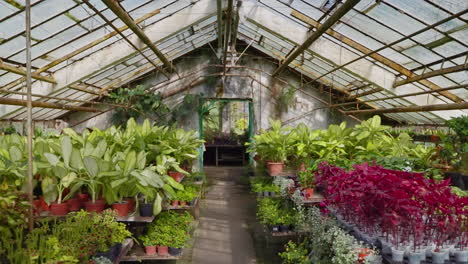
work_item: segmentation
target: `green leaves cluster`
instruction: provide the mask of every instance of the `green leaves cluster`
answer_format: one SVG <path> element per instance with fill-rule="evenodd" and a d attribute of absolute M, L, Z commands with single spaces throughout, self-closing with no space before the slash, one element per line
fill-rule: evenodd
<path fill-rule="evenodd" d="M 351 128 L 347 127 L 345 121 L 339 125 L 331 125 L 326 129 L 312 130 L 302 123 L 295 128 L 281 127 L 280 121 L 271 121 L 271 129 L 254 137 L 254 142 L 249 144 L 249 152 L 258 154 L 264 161 L 270 160 L 275 161 L 287 161 L 289 165 L 296 166 L 302 162 L 306 163 L 312 170 L 316 169 L 317 165 L 324 161 L 343 167 L 351 167 L 353 164 L 378 160 L 387 163 L 391 163 L 391 158 L 400 158 L 410 160 L 411 170 L 424 170 L 430 168 L 436 148 L 415 144 L 409 135 L 404 132 L 395 137 L 389 133 L 390 127 L 382 125 L 380 116 L 375 116 Z"/>
<path fill-rule="evenodd" d="M 165 246 L 177 248 L 184 248 L 187 244 L 190 238 L 189 232 L 191 231 L 192 227 L 193 217 L 190 213 L 186 212 L 181 214 L 170 211 L 165 211 L 159 215 L 157 219 L 148 226 L 146 234 L 139 237 L 139 238 L 145 246 Z"/>
<path fill-rule="evenodd" d="M 264 198 L 258 200 L 258 204 L 257 217 L 261 223 L 269 225 L 290 225 L 296 223 L 297 214 L 291 206 L 287 200 L 276 198 Z"/>

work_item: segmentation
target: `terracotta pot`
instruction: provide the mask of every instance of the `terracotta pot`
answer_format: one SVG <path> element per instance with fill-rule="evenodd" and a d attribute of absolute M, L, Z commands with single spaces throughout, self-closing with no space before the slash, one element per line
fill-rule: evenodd
<path fill-rule="evenodd" d="M 84 203 L 88 201 L 89 201 L 89 194 L 85 193 L 79 193 L 75 196 L 83 203 Z"/>
<path fill-rule="evenodd" d="M 117 212 L 117 216 L 121 216 L 123 217 L 128 216 L 129 210 L 129 203 L 125 201 L 124 201 L 120 203 L 113 203 L 111 208 Z"/>
<path fill-rule="evenodd" d="M 157 254 L 160 256 L 168 256 L 169 252 L 168 254 L 168 246 L 157 246 Z"/>
<path fill-rule="evenodd" d="M 41 200 L 39 199 L 35 199 L 37 200 L 33 200 L 34 210 L 34 214 L 38 214 L 36 215 L 40 214 L 41 210 Z"/>
<path fill-rule="evenodd" d="M 86 202 L 85 204 L 85 208 L 87 212 L 92 212 L 101 213 L 105 208 L 105 202 L 102 200 L 98 200 L 94 203 L 91 201 Z"/>
<path fill-rule="evenodd" d="M 311 199 L 314 193 L 314 189 L 312 188 L 307 188 L 302 191 L 304 191 L 305 199 Z"/>
<path fill-rule="evenodd" d="M 62 203 L 60 204 L 56 203 L 52 203 L 50 207 L 51 211 L 51 214 L 55 216 L 62 216 L 66 215 L 69 211 L 69 207 L 67 203 Z"/>
<path fill-rule="evenodd" d="M 183 178 L 184 175 L 182 173 L 173 171 L 169 171 L 168 173 L 170 177 L 171 177 L 178 182 L 181 182 Z"/>
<path fill-rule="evenodd" d="M 187 206 L 187 202 L 185 201 L 179 201 L 180 206 L 182 207 Z"/>
<path fill-rule="evenodd" d="M 171 206 L 175 207 L 179 206 L 179 201 L 175 200 L 174 200 L 172 201 L 171 202 Z"/>
<path fill-rule="evenodd" d="M 267 165 L 268 170 L 270 175 L 273 176 L 279 175 L 283 172 L 284 164 L 285 163 L 268 162 Z"/>
<path fill-rule="evenodd" d="M 358 250 L 358 259 L 359 263 L 364 263 L 366 257 L 370 255 L 373 252 L 368 248 L 362 248 Z"/>
<path fill-rule="evenodd" d="M 50 207 L 45 201 L 43 197 L 43 196 L 40 197 L 41 205 L 40 203 L 41 211 L 50 211 Z"/>
<path fill-rule="evenodd" d="M 147 256 L 149 256 L 156 255 L 157 247 L 155 246 L 145 246 L 145 252 Z"/>
<path fill-rule="evenodd" d="M 75 211 L 79 211 L 80 210 L 82 206 L 82 202 L 77 198 L 72 198 L 67 201 L 67 203 L 69 206 L 69 210 L 73 212 Z"/>
<path fill-rule="evenodd" d="M 297 170 L 301 172 L 303 172 L 307 170 L 307 169 L 305 165 L 305 163 L 301 163 L 298 168 Z"/>
<path fill-rule="evenodd" d="M 126 198 L 124 198 L 124 201 L 128 202 L 129 212 L 133 212 L 135 210 L 135 206 L 136 204 L 134 198 L 130 197 Z"/>

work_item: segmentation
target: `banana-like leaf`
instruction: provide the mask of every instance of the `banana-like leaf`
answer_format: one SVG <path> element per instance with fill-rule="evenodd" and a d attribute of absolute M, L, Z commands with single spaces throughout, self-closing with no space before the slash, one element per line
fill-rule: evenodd
<path fill-rule="evenodd" d="M 167 176 L 166 179 L 171 187 L 172 187 L 178 190 L 184 190 L 184 189 L 183 185 L 174 180 L 172 177 Z"/>
<path fill-rule="evenodd" d="M 73 147 L 71 155 L 70 164 L 71 167 L 76 169 L 80 169 L 84 168 L 84 166 L 81 154 L 79 150 Z"/>
<path fill-rule="evenodd" d="M 156 198 L 153 205 L 153 213 L 154 215 L 158 215 L 162 210 L 162 198 L 160 194 L 158 192 L 156 195 Z"/>
<path fill-rule="evenodd" d="M 18 146 L 14 145 L 12 146 L 11 146 L 9 150 L 10 158 L 12 162 L 16 162 L 22 159 L 23 157 L 22 153 Z"/>
<path fill-rule="evenodd" d="M 87 156 L 83 158 L 84 167 L 89 175 L 90 176 L 94 178 L 98 176 L 98 171 L 99 169 L 98 164 L 95 157 L 89 156 Z"/>
<path fill-rule="evenodd" d="M 61 143 L 62 153 L 63 160 L 66 167 L 69 167 L 72 151 L 73 147 L 72 145 L 71 138 L 68 136 L 64 136 L 62 139 Z"/>
<path fill-rule="evenodd" d="M 73 183 L 77 177 L 76 173 L 74 172 L 69 172 L 61 181 L 64 187 L 67 188 L 72 184 L 70 183 Z"/>
<path fill-rule="evenodd" d="M 56 166 L 60 161 L 58 157 L 56 155 L 49 153 L 44 153 L 44 155 L 47 160 L 52 166 Z"/>
<path fill-rule="evenodd" d="M 136 163 L 136 152 L 134 151 L 130 151 L 127 155 L 125 160 L 124 171 L 124 175 L 128 175 L 135 167 Z"/>

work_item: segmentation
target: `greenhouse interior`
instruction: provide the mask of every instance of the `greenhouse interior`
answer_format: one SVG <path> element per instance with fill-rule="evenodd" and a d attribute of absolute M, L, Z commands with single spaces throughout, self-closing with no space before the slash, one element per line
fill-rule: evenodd
<path fill-rule="evenodd" d="M 468 0 L 0 0 L 0 225 L 0 264 L 101 264 L 124 263 L 233 264 L 468 264 Z"/>

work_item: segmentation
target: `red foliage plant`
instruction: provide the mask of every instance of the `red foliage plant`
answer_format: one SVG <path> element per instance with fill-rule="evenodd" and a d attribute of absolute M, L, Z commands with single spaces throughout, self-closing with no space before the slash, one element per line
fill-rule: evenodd
<path fill-rule="evenodd" d="M 458 240 L 461 247 L 466 247 L 466 240 L 468 208 L 468 199 L 456 196 L 450 191 L 449 180 L 437 182 L 431 179 L 426 179 L 423 174 L 385 169 L 383 167 L 366 163 L 354 165 L 352 170 L 348 171 L 325 162 L 320 164 L 316 173 L 316 183 L 323 188 L 326 199 L 325 203 L 339 213 L 345 221 L 354 223 L 361 230 L 372 235 L 384 235 L 392 238 L 393 245 L 398 246 L 412 241 L 414 249 L 434 242 L 439 249 L 446 242 Z"/>

